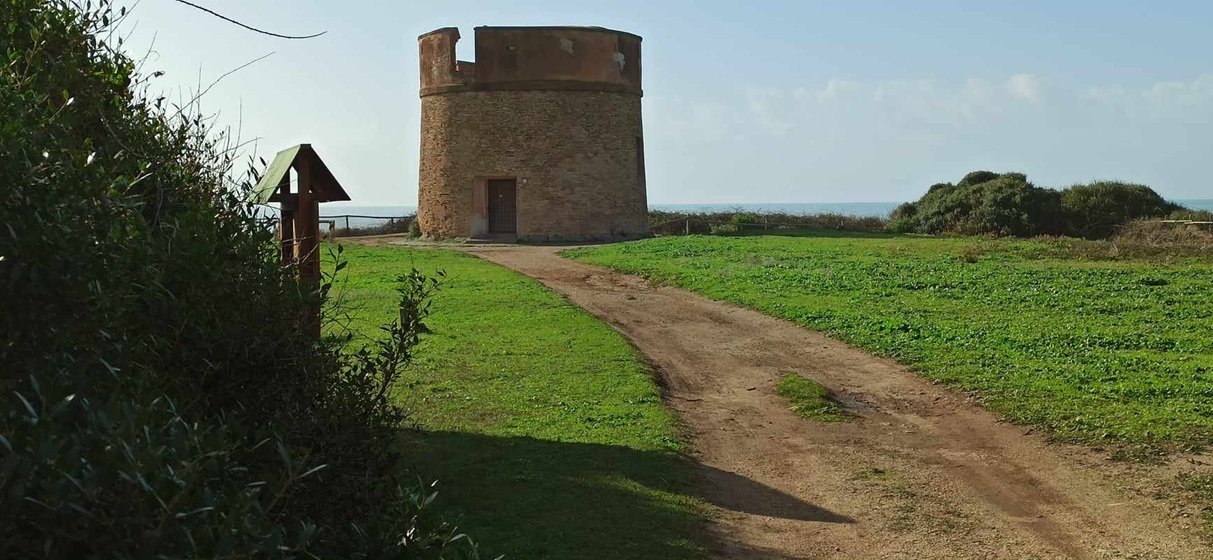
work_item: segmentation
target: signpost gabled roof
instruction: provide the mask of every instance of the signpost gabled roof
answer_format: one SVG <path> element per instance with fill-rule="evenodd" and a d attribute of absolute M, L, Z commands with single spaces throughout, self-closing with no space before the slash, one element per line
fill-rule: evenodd
<path fill-rule="evenodd" d="M 278 152 L 257 184 L 254 190 L 254 201 L 261 204 L 284 201 L 289 194 L 279 192 L 279 188 L 289 177 L 289 172 L 301 158 L 309 158 L 310 183 L 314 200 L 318 202 L 347 201 L 352 200 L 315 151 L 310 144 L 301 144 Z"/>

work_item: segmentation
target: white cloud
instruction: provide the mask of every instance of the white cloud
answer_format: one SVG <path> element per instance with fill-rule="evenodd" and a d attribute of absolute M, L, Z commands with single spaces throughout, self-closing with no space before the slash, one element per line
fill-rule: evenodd
<path fill-rule="evenodd" d="M 863 89 L 861 85 L 855 82 L 835 79 L 830 79 L 823 90 L 816 94 L 816 98 L 819 103 L 829 103 L 852 98 L 863 93 Z"/>
<path fill-rule="evenodd" d="M 955 179 L 973 169 L 1022 170 L 1042 185 L 1058 186 L 1107 176 L 1148 183 L 1174 198 L 1213 197 L 1213 189 L 1191 183 L 1191 177 L 1206 177 L 1205 161 L 1213 150 L 1213 74 L 1188 81 L 1161 83 L 1138 89 L 1122 87 L 1066 88 L 1036 74 L 1024 73 L 994 80 L 974 78 L 955 84 L 928 80 L 904 80 L 869 83 L 835 79 L 814 86 L 754 88 L 716 94 L 705 100 L 647 100 L 646 129 L 650 145 L 662 144 L 661 159 L 650 159 L 665 181 L 649 182 L 657 202 L 810 201 L 888 200 L 916 197 L 930 183 Z"/>
<path fill-rule="evenodd" d="M 784 118 L 778 107 L 788 95 L 786 91 L 775 89 L 751 89 L 746 94 L 748 110 L 756 121 L 758 125 L 776 137 L 782 137 L 788 134 L 792 128 L 791 122 Z"/>
<path fill-rule="evenodd" d="M 1039 77 L 1029 74 L 1018 74 L 1011 77 L 1006 83 L 1006 87 L 1011 96 L 1017 98 L 1033 102 L 1040 101 L 1041 96 L 1042 84 Z"/>

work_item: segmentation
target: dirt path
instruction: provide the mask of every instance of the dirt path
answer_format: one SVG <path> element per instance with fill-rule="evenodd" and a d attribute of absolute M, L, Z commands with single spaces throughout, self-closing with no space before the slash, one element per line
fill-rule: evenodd
<path fill-rule="evenodd" d="M 704 497 L 714 505 L 719 558 L 1141 558 L 1180 559 L 1213 557 L 1158 501 L 1116 486 L 1126 478 L 1086 451 L 1051 444 L 1019 427 L 1005 424 L 959 395 L 928 383 L 901 366 L 786 322 L 672 288 L 649 286 L 641 279 L 562 259 L 549 247 L 474 247 L 469 252 L 537 279 L 619 330 L 653 363 L 704 471 Z M 825 424 L 808 422 L 792 414 L 774 388 L 785 370 L 810 377 L 832 389 L 859 418 L 849 423 Z"/>

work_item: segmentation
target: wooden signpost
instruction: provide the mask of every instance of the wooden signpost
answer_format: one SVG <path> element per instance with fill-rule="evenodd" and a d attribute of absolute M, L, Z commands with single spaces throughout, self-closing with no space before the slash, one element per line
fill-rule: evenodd
<path fill-rule="evenodd" d="M 301 144 L 279 152 L 269 166 L 255 188 L 256 201 L 260 203 L 276 203 L 280 204 L 279 225 L 282 261 L 293 266 L 297 273 L 302 288 L 307 291 L 318 289 L 320 282 L 320 226 L 319 203 L 350 200 L 349 196 L 309 144 Z M 320 311 L 318 306 L 305 321 L 308 329 L 313 331 L 316 337 L 320 336 Z M 292 182 L 291 169 L 295 171 L 296 180 Z"/>

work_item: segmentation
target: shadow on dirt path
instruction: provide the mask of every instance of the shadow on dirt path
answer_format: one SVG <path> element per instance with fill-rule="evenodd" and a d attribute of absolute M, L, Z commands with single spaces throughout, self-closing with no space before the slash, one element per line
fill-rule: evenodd
<path fill-rule="evenodd" d="M 750 479 L 695 462 L 671 452 L 641 451 L 619 446 L 551 441 L 527 437 L 489 435 L 450 431 L 405 430 L 400 434 L 416 472 L 440 481 L 438 488 L 443 504 L 463 504 L 445 512 L 472 530 L 488 559 L 500 554 L 512 559 L 573 558 L 584 560 L 645 560 L 656 557 L 666 560 L 692 560 L 701 557 L 700 546 L 708 539 L 702 516 L 687 515 L 684 509 L 697 507 L 691 498 L 698 495 L 698 479 L 715 480 L 729 488 L 729 493 L 716 496 L 711 506 L 724 511 L 767 516 L 772 518 L 827 523 L 848 523 L 852 520 Z M 788 558 L 775 551 L 750 548 L 740 554 L 763 558 Z M 516 538 L 518 526 L 530 526 L 525 539 Z M 655 494 L 679 497 L 675 499 L 653 499 Z M 637 532 L 646 532 L 645 539 L 636 539 Z M 696 475 L 691 481 L 681 472 Z"/>

